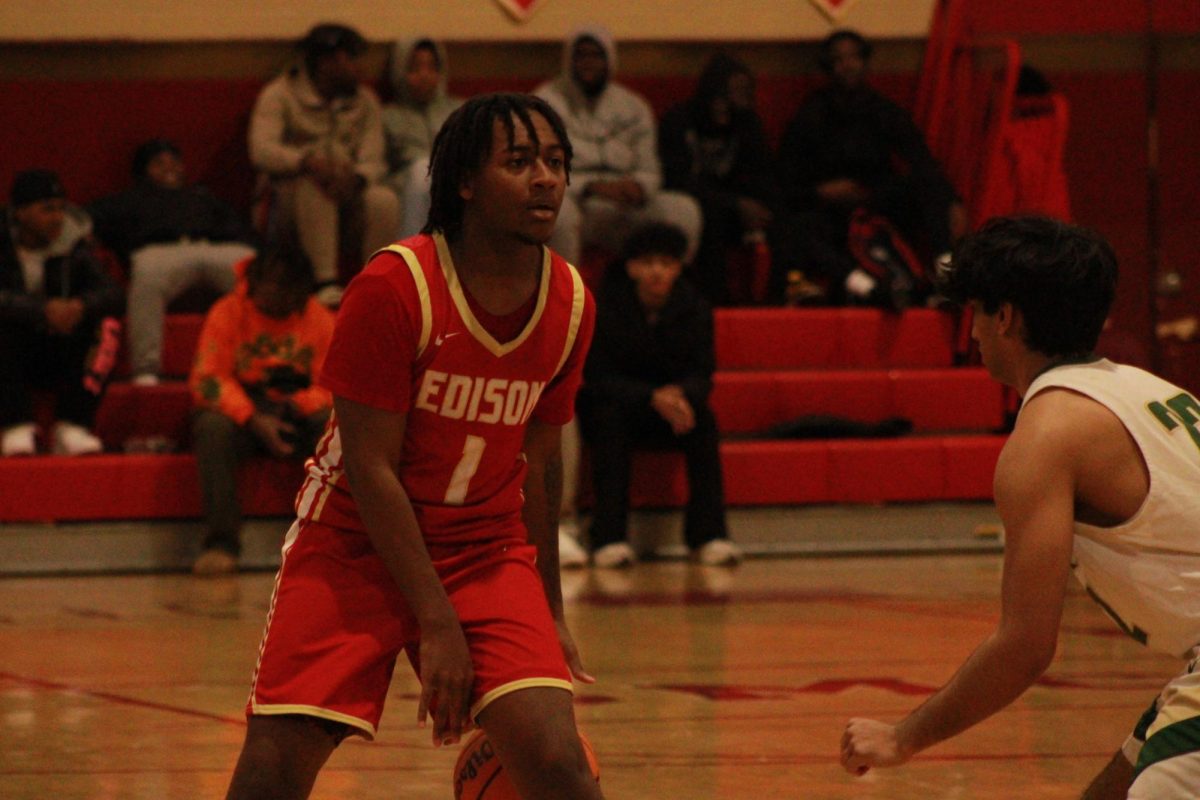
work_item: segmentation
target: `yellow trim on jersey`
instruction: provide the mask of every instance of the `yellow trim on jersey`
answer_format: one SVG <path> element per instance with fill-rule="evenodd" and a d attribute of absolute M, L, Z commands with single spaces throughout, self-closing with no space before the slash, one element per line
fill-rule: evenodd
<path fill-rule="evenodd" d="M 448 246 L 443 236 L 436 232 L 433 236 L 435 241 L 439 258 L 452 299 L 460 315 L 472 336 L 496 356 L 501 357 L 515 350 L 531 335 L 538 323 L 545 307 L 549 288 L 551 268 L 551 258 L 549 249 L 542 246 L 543 258 L 537 302 L 533 314 L 520 334 L 512 341 L 501 344 L 478 322 L 471 309 L 458 278 Z"/>
<path fill-rule="evenodd" d="M 430 338 L 432 326 L 432 313 L 429 288 L 424 273 L 414 252 L 409 248 L 394 243 L 376 252 L 389 251 L 400 255 L 405 261 L 413 278 L 418 293 L 421 309 L 421 329 L 416 356 L 420 358 L 427 346 Z"/>
<path fill-rule="evenodd" d="M 513 692 L 529 688 L 561 688 L 573 694 L 573 684 L 569 681 L 547 677 L 545 678 L 531 678 L 523 679 L 504 684 L 488 692 L 473 705 L 470 711 L 471 719 L 476 719 L 486 706 L 500 697 Z"/>
<path fill-rule="evenodd" d="M 296 714 L 315 717 L 344 724 L 363 732 L 369 740 L 373 740 L 377 732 L 374 726 L 359 718 L 315 706 L 295 704 L 265 705 L 252 704 L 251 714 L 262 716 Z"/>
<path fill-rule="evenodd" d="M 573 348 L 581 322 L 585 307 L 585 288 L 581 277 L 573 265 L 565 261 L 572 279 L 573 287 L 573 297 L 571 317 L 562 354 L 553 374 L 557 376 L 563 367 Z"/>

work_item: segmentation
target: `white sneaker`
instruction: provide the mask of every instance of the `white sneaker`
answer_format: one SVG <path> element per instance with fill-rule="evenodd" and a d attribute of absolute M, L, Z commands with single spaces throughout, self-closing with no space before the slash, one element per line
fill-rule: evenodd
<path fill-rule="evenodd" d="M 596 567 L 604 569 L 621 569 L 633 566 L 637 560 L 637 555 L 631 546 L 626 542 L 617 542 L 601 547 L 593 553 L 593 562 Z"/>
<path fill-rule="evenodd" d="M 160 380 L 157 374 L 151 373 L 141 373 L 134 376 L 131 381 L 132 385 L 140 387 L 150 387 L 159 385 Z"/>
<path fill-rule="evenodd" d="M 855 269 L 846 277 L 844 286 L 846 290 L 851 296 L 862 299 L 866 299 L 874 290 L 878 283 L 875 278 L 870 275 L 862 269 Z"/>
<path fill-rule="evenodd" d="M 567 569 L 578 569 L 587 565 L 587 554 L 577 540 L 569 531 L 569 526 L 560 524 L 558 532 L 559 552 L 559 558 L 560 568 Z"/>
<path fill-rule="evenodd" d="M 4 429 L 0 436 L 0 456 L 31 456 L 36 454 L 36 433 L 37 429 L 35 423 L 21 423 Z"/>
<path fill-rule="evenodd" d="M 57 422 L 54 427 L 52 436 L 53 446 L 53 453 L 72 456 L 94 454 L 103 452 L 103 444 L 101 440 L 85 428 L 77 424 L 66 422 Z"/>
<path fill-rule="evenodd" d="M 744 554 L 741 548 L 728 539 L 714 539 L 701 546 L 697 552 L 697 559 L 703 564 L 710 566 L 735 566 L 743 560 Z"/>

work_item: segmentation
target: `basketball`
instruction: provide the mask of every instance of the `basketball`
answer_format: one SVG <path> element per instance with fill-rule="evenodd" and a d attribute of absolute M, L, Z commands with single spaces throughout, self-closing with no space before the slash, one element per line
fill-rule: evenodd
<path fill-rule="evenodd" d="M 481 729 L 470 736 L 463 746 L 454 768 L 454 800 L 522 800 L 504 773 L 490 741 Z M 594 751 L 588 739 L 581 732 L 579 736 L 592 774 L 598 782 L 600 774 Z"/>

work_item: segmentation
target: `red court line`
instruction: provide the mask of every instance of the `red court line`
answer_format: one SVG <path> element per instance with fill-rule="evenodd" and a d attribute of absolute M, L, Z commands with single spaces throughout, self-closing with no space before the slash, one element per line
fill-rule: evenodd
<path fill-rule="evenodd" d="M 201 718 L 233 725 L 245 726 L 245 720 L 241 717 L 230 717 L 197 710 L 129 697 L 108 692 L 97 691 L 62 683 L 18 675 L 6 672 L 0 672 L 0 680 L 8 680 L 29 686 L 48 690 L 69 692 L 114 703 L 147 709 Z"/>

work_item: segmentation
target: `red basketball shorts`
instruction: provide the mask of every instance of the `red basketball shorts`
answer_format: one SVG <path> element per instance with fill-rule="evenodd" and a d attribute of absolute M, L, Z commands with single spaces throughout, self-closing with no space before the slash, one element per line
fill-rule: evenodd
<path fill-rule="evenodd" d="M 296 522 L 287 535 L 246 715 L 304 714 L 345 723 L 367 738 L 375 737 L 397 657 L 404 650 L 419 675 L 419 630 L 406 602 L 365 533 L 333 528 L 321 524 Z M 571 679 L 535 563 L 536 549 L 523 541 L 509 540 L 442 552 L 431 546 L 434 565 L 462 624 L 475 669 L 471 713 L 473 718 L 492 700 L 518 689 L 547 686 L 572 690 Z"/>

